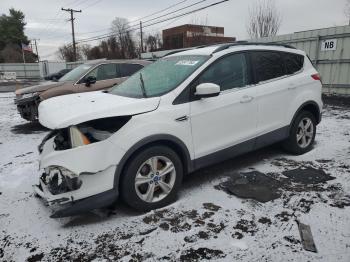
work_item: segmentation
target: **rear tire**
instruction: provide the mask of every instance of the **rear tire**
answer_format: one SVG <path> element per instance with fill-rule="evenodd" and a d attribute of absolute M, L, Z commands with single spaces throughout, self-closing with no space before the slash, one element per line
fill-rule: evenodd
<path fill-rule="evenodd" d="M 289 152 L 296 155 L 300 155 L 305 153 L 311 150 L 313 145 L 316 133 L 316 120 L 313 114 L 308 111 L 301 111 L 297 116 L 293 122 L 290 129 L 290 133 L 288 139 L 282 144 L 284 149 Z"/>
<path fill-rule="evenodd" d="M 183 165 L 178 155 L 169 147 L 159 145 L 155 145 L 140 151 L 129 160 L 123 173 L 120 185 L 121 198 L 130 206 L 140 211 L 147 211 L 163 207 L 175 201 L 176 199 L 177 193 L 182 182 L 183 174 Z"/>

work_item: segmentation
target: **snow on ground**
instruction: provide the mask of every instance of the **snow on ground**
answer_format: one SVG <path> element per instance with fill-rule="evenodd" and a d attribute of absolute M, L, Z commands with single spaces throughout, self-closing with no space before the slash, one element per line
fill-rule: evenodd
<path fill-rule="evenodd" d="M 350 261 L 350 108 L 327 106 L 321 123 L 318 128 L 315 147 L 312 151 L 302 156 L 290 156 L 274 146 L 204 169 L 186 177 L 177 202 L 165 208 L 144 214 L 136 212 L 119 202 L 112 208 L 81 216 L 62 219 L 49 219 L 50 211 L 32 192 L 31 185 L 36 183 L 39 177 L 37 146 L 47 131 L 37 124 L 29 124 L 20 118 L 13 103 L 14 96 L 10 93 L 0 94 L 0 261 L 114 261 L 119 259 L 123 261 L 194 261 L 209 259 L 220 261 Z M 258 171 L 273 179 L 283 182 L 277 190 L 279 198 L 265 203 L 250 199 L 242 199 L 223 190 L 220 184 L 245 172 Z M 294 170 L 298 168 L 307 168 L 324 171 L 335 178 L 324 183 L 299 184 L 287 179 L 281 173 L 287 170 Z M 310 225 L 318 253 L 303 250 L 296 221 Z"/>

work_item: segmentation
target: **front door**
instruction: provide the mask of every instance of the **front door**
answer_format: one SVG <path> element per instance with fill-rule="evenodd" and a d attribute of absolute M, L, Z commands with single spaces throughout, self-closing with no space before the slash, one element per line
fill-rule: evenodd
<path fill-rule="evenodd" d="M 103 64 L 99 65 L 89 72 L 80 82 L 81 82 L 78 86 L 78 92 L 87 92 L 91 91 L 104 90 L 109 88 L 116 84 L 118 84 L 122 81 L 118 77 L 118 75 L 117 64 L 113 63 L 109 63 L 107 64 Z M 90 76 L 94 76 L 96 79 L 96 83 L 92 84 L 88 87 L 85 83 L 85 79 Z"/>
<path fill-rule="evenodd" d="M 246 53 L 236 53 L 224 57 L 215 62 L 204 71 L 195 82 L 191 92 L 194 93 L 196 85 L 203 83 L 214 83 L 220 86 L 222 92 L 216 97 L 198 99 L 190 103 L 190 114 L 193 142 L 196 160 L 201 159 L 198 163 L 199 166 L 208 164 L 213 160 L 218 157 L 222 160 L 244 152 L 237 151 L 250 151 L 253 147 L 256 133 L 257 115 L 257 104 L 255 100 L 256 90 L 255 86 L 249 86 L 251 79 Z"/>

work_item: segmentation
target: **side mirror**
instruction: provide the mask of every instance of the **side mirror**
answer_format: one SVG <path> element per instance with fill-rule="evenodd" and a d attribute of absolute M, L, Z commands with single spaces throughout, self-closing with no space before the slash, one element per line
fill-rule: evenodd
<path fill-rule="evenodd" d="M 85 84 L 88 88 L 91 84 L 95 84 L 97 80 L 96 81 L 96 77 L 92 76 L 88 76 L 85 80 Z"/>
<path fill-rule="evenodd" d="M 216 84 L 212 83 L 201 83 L 203 84 L 199 84 L 196 88 L 195 96 L 199 97 L 200 98 L 206 98 L 218 96 L 220 93 L 220 86 Z"/>

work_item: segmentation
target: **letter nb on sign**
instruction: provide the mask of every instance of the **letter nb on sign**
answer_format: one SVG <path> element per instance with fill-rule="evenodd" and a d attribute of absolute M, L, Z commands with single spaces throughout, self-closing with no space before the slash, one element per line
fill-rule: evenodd
<path fill-rule="evenodd" d="M 332 51 L 336 50 L 337 40 L 338 39 L 326 39 L 328 40 L 323 40 L 321 44 L 322 44 L 321 47 L 321 51 Z"/>

